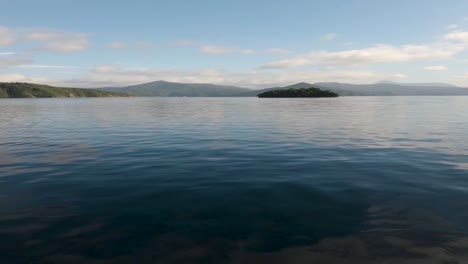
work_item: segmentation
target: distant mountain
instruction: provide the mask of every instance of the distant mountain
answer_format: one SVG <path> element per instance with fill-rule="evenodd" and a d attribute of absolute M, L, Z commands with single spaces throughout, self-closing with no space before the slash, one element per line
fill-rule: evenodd
<path fill-rule="evenodd" d="M 468 95 L 468 88 L 464 88 L 458 87 L 448 84 L 427 83 L 427 84 L 419 83 L 421 84 L 401 84 L 385 82 L 382 82 L 374 84 L 352 84 L 332 82 L 313 83 L 313 84 L 301 82 L 293 85 L 282 87 L 276 87 L 250 91 L 242 94 L 238 94 L 237 96 L 255 96 L 262 93 L 274 90 L 292 89 L 316 87 L 317 88 L 333 91 L 343 96 L 445 96 Z"/>
<path fill-rule="evenodd" d="M 453 86 L 437 86 L 425 84 L 401 84 L 387 83 L 365 84 L 357 84 L 337 83 L 330 82 L 326 83 L 317 83 L 313 86 L 320 88 L 329 89 L 339 93 L 342 95 L 347 95 L 343 93 L 349 93 L 349 95 L 378 96 L 445 96 L 468 95 L 468 88 L 464 88 Z"/>
<path fill-rule="evenodd" d="M 100 91 L 121 92 L 135 96 L 185 97 L 254 97 L 259 94 L 274 90 L 306 88 L 314 87 L 335 92 L 343 96 L 431 96 L 468 95 L 468 88 L 457 87 L 449 84 L 437 83 L 427 83 L 405 84 L 393 83 L 388 81 L 372 84 L 352 84 L 333 82 L 324 82 L 311 84 L 303 82 L 283 87 L 275 87 L 257 90 L 230 86 L 208 84 L 190 83 L 177 83 L 161 81 L 154 82 L 124 87 L 119 87 L 99 88 Z"/>
<path fill-rule="evenodd" d="M 250 92 L 250 89 L 231 86 L 216 85 L 212 84 L 188 83 L 177 83 L 161 81 L 157 81 L 148 83 L 124 87 L 117 87 L 99 88 L 97 89 L 112 92 L 122 92 L 133 96 L 156 97 L 222 97 L 233 96 L 237 94 Z"/>
<path fill-rule="evenodd" d="M 382 81 L 377 83 L 378 84 L 392 84 L 406 86 L 414 86 L 431 87 L 458 87 L 454 85 L 447 83 L 401 83 L 389 81 Z"/>
<path fill-rule="evenodd" d="M 36 84 L 30 83 L 8 83 L 0 82 L 0 98 L 51 98 L 58 97 L 62 98 L 67 97 L 124 97 L 129 96 L 125 94 L 94 90 L 94 89 L 65 88 L 56 87 L 45 85 Z"/>

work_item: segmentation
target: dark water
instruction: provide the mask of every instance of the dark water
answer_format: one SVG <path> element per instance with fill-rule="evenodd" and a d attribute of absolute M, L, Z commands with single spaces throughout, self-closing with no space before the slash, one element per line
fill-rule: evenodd
<path fill-rule="evenodd" d="M 0 263 L 360 263 L 426 263 L 461 264 L 468 262 L 468 97 L 347 97 L 338 99 L 174 98 L 66 99 L 0 100 Z"/>

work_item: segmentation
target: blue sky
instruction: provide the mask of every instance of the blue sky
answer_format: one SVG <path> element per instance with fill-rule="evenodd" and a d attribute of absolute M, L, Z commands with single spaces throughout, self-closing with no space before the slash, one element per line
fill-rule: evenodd
<path fill-rule="evenodd" d="M 385 80 L 404 82 L 446 82 L 468 87 L 468 0 L 410 0 L 378 1 L 374 0 L 324 1 L 299 0 L 279 1 L 214 1 L 210 0 L 188 1 L 174 1 L 56 0 L 0 0 L 0 81 L 23 81 L 82 87 L 117 86 L 160 80 L 183 82 L 201 82 L 256 87 L 289 84 L 302 81 L 311 82 L 330 81 L 360 83 L 369 83 Z"/>

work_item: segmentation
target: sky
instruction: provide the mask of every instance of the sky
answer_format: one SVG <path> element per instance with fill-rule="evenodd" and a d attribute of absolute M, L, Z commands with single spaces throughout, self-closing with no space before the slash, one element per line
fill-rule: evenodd
<path fill-rule="evenodd" d="M 303 82 L 328 82 L 373 83 L 386 80 L 405 83 L 439 82 L 468 87 L 468 1 L 464 0 L 329 0 L 325 1 L 301 0 L 241 0 L 231 1 L 209 0 L 130 0 L 0 0 L 0 82 L 31 82 L 70 87 L 94 87 L 123 86 L 160 80 L 193 83 L 209 83 L 259 88 Z"/>

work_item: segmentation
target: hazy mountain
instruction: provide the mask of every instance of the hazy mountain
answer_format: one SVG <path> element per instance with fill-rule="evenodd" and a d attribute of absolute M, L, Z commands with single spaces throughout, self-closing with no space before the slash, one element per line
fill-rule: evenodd
<path fill-rule="evenodd" d="M 431 96 L 468 95 L 468 88 L 457 87 L 449 84 L 427 83 L 405 84 L 401 84 L 386 82 L 382 82 L 374 84 L 353 84 L 330 82 L 315 83 L 313 84 L 303 82 L 288 86 L 280 87 L 276 87 L 250 91 L 246 93 L 239 94 L 236 96 L 255 96 L 261 93 L 279 89 L 306 88 L 315 87 L 336 92 L 343 96 L 420 96 Z"/>
<path fill-rule="evenodd" d="M 351 95 L 380 96 L 438 96 L 461 95 L 468 95 L 468 88 L 464 88 L 453 86 L 436 86 L 428 84 L 401 84 L 387 83 L 365 84 L 351 84 L 327 82 L 329 83 L 317 83 L 313 85 L 319 88 L 323 88 L 332 90 L 344 95 L 343 93 L 348 93 Z"/>
<path fill-rule="evenodd" d="M 378 84 L 392 84 L 404 86 L 415 86 L 432 87 L 458 87 L 454 85 L 447 83 L 403 83 L 388 81 L 382 81 L 377 83 Z"/>
<path fill-rule="evenodd" d="M 115 93 L 104 91 L 100 91 L 92 89 L 66 88 L 56 87 L 45 85 L 36 84 L 30 83 L 0 83 L 0 98 L 43 98 L 66 97 L 125 97 L 129 95 L 119 93 Z"/>
<path fill-rule="evenodd" d="M 134 96 L 165 97 L 218 97 L 233 96 L 237 94 L 244 93 L 251 91 L 250 89 L 243 88 L 232 86 L 215 85 L 211 84 L 189 83 L 177 83 L 161 81 L 157 81 L 148 83 L 124 87 L 98 88 L 102 90 L 113 92 L 122 92 Z"/>
<path fill-rule="evenodd" d="M 388 81 L 372 84 L 352 84 L 332 82 L 324 82 L 311 84 L 303 82 L 283 87 L 275 87 L 258 90 L 229 86 L 205 84 L 176 83 L 161 81 L 160 81 L 125 87 L 99 88 L 101 90 L 115 92 L 121 92 L 136 96 L 163 96 L 210 97 L 253 97 L 265 92 L 281 89 L 309 88 L 314 87 L 331 91 L 336 92 L 343 96 L 417 96 L 432 95 L 436 96 L 455 95 L 468 95 L 468 88 L 457 87 L 449 84 L 437 83 L 425 83 L 405 84 L 393 83 Z"/>

